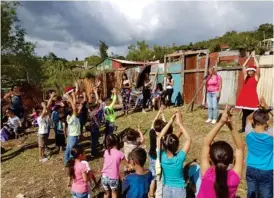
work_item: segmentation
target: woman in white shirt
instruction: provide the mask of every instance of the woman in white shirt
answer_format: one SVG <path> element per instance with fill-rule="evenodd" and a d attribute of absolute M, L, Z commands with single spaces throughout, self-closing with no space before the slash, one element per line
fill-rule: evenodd
<path fill-rule="evenodd" d="M 171 74 L 169 73 L 167 73 L 165 80 L 165 87 L 166 101 L 166 105 L 169 106 L 171 105 L 171 100 L 173 92 L 174 81 Z"/>

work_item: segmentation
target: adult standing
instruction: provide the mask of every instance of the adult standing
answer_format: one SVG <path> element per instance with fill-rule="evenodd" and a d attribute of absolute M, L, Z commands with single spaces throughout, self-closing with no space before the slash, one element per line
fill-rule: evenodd
<path fill-rule="evenodd" d="M 259 101 L 258 95 L 257 92 L 257 85 L 260 78 L 260 71 L 259 64 L 256 58 L 254 53 L 251 54 L 254 59 L 256 66 L 250 66 L 246 68 L 247 61 L 248 63 L 249 57 L 244 64 L 242 69 L 244 77 L 244 82 L 243 86 L 236 103 L 236 108 L 238 108 L 242 109 L 242 114 L 243 112 L 242 119 L 242 127 L 240 131 L 238 132 L 243 132 L 245 131 L 246 121 L 247 118 L 253 111 L 258 109 Z"/>
<path fill-rule="evenodd" d="M 126 73 L 123 73 L 122 78 L 121 86 L 122 88 L 121 97 L 122 95 L 123 108 L 124 114 L 126 114 L 127 116 L 130 104 L 131 88 L 131 84 Z"/>
<path fill-rule="evenodd" d="M 166 105 L 169 106 L 171 105 L 171 100 L 174 89 L 173 90 L 174 82 L 174 81 L 171 74 L 169 73 L 167 73 L 165 80 L 165 87 L 164 85 L 165 89 L 166 101 Z"/>
<path fill-rule="evenodd" d="M 209 70 L 209 74 L 206 78 L 205 80 L 206 80 L 207 99 L 208 111 L 208 118 L 205 123 L 209 123 L 216 124 L 217 120 L 218 112 L 218 100 L 219 100 L 222 87 L 222 78 L 216 72 L 215 67 L 211 67 Z"/>
<path fill-rule="evenodd" d="M 11 88 L 11 91 L 5 95 L 3 99 L 6 100 L 4 99 L 10 98 L 11 102 L 10 107 L 17 117 L 22 118 L 23 116 L 24 111 L 23 106 L 22 98 L 22 94 L 21 94 L 19 86 L 15 85 Z"/>
<path fill-rule="evenodd" d="M 145 113 L 146 112 L 145 109 L 147 107 L 147 103 L 149 99 L 150 101 L 151 93 L 151 88 L 152 82 L 149 76 L 149 73 L 145 73 L 145 76 L 143 86 L 143 110 L 141 110 Z"/>

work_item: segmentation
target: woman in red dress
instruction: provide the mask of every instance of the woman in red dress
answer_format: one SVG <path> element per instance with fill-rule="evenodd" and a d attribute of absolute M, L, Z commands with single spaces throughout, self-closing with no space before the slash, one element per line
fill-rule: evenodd
<path fill-rule="evenodd" d="M 236 104 L 236 108 L 238 108 L 242 109 L 243 114 L 242 119 L 242 129 L 238 132 L 243 132 L 245 131 L 246 121 L 247 117 L 255 110 L 258 109 L 259 101 L 258 95 L 257 92 L 257 86 L 260 76 L 259 64 L 254 54 L 251 55 L 254 59 L 256 66 L 249 66 L 247 69 L 245 65 L 248 61 L 248 58 L 243 67 L 244 81 L 243 87 L 237 100 Z"/>

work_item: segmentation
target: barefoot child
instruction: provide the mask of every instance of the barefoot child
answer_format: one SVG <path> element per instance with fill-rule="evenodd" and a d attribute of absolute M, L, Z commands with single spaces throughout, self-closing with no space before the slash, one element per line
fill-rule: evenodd
<path fill-rule="evenodd" d="M 129 158 L 130 164 L 133 168 L 135 171 L 135 173 L 132 173 L 127 176 L 124 180 L 122 185 L 122 189 L 123 195 L 127 198 L 133 198 L 133 197 L 137 198 L 141 198 L 148 197 L 150 186 L 150 184 L 153 178 L 152 177 L 152 173 L 148 170 L 144 168 L 144 167 L 146 160 L 147 155 L 145 150 L 142 148 L 135 148 L 130 154 Z"/>
<path fill-rule="evenodd" d="M 78 145 L 74 145 L 71 149 L 71 158 L 67 161 L 68 167 L 68 175 L 69 177 L 68 182 L 68 186 L 71 190 L 71 191 L 73 198 L 88 198 L 88 171 L 86 165 L 80 162 L 85 159 L 84 149 Z"/>
<path fill-rule="evenodd" d="M 238 186 L 239 185 L 243 169 L 244 151 L 244 144 L 243 140 L 241 136 L 232 126 L 230 122 L 230 113 L 226 106 L 226 108 L 220 120 L 204 139 L 202 150 L 201 163 L 201 172 L 202 180 L 199 192 L 197 198 L 226 198 L 235 198 Z M 236 146 L 235 154 L 233 152 L 233 148 L 227 142 L 223 141 L 217 141 L 213 143 L 215 137 L 220 130 L 226 123 L 231 131 L 232 138 Z M 235 163 L 233 168 L 229 170 L 229 165 L 233 164 L 233 156 L 235 156 Z"/>
<path fill-rule="evenodd" d="M 246 173 L 247 187 L 247 198 L 256 198 L 260 196 L 264 198 L 273 198 L 273 128 L 268 126 L 268 122 L 270 118 L 269 113 L 272 113 L 266 104 L 262 97 L 260 100 L 260 108 L 256 111 L 249 115 L 247 119 L 247 123 L 245 133 L 246 133 L 247 155 L 247 161 L 246 159 L 247 167 Z"/>

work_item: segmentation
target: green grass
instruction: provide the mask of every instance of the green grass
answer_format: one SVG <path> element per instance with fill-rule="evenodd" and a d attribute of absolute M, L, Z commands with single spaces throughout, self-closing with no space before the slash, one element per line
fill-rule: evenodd
<path fill-rule="evenodd" d="M 2 197 L 9 198 L 14 198 L 17 194 L 21 193 L 30 198 L 60 198 L 71 197 L 68 189 L 66 188 L 67 180 L 65 169 L 63 163 L 63 153 L 52 155 L 49 161 L 43 164 L 38 161 L 37 135 L 34 133 L 27 135 L 19 140 L 13 140 L 2 144 L 2 147 L 9 150 L 1 156 L 2 164 L 1 163 L 2 172 L 1 170 Z M 183 122 L 186 128 L 190 133 L 193 141 L 190 152 L 187 157 L 187 162 L 193 159 L 199 159 L 201 154 L 202 140 L 205 135 L 212 127 L 212 125 L 203 123 L 206 118 L 206 110 L 201 109 L 191 113 L 185 113 L 185 108 L 181 108 L 183 111 Z M 128 116 L 118 118 L 116 124 L 118 127 L 118 132 L 128 127 L 134 128 L 139 124 L 141 125 L 141 129 L 145 134 L 145 143 L 143 146 L 147 151 L 149 147 L 149 131 L 151 123 L 157 112 L 148 112 L 147 114 L 139 113 L 135 113 Z M 89 161 L 90 166 L 97 174 L 97 179 L 100 175 L 100 172 L 102 168 L 103 158 Z M 217 136 L 217 139 L 221 139 L 227 141 L 234 147 L 229 130 L 225 126 Z M 246 197 L 246 192 L 245 171 L 237 193 L 241 197 Z M 235 113 L 233 117 L 236 123 L 235 127 L 240 129 L 240 121 L 237 113 Z M 166 119 L 169 119 L 175 109 L 165 110 Z M 86 152 L 89 153 L 89 137 L 81 143 L 86 146 Z M 177 129 L 175 126 L 175 132 Z M 97 193 L 96 191 L 93 195 Z"/>

